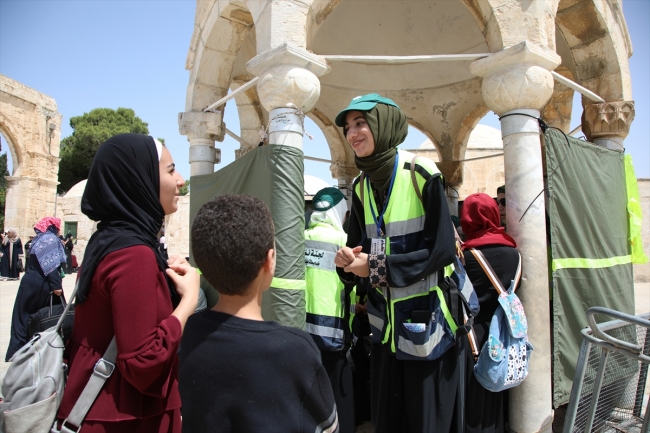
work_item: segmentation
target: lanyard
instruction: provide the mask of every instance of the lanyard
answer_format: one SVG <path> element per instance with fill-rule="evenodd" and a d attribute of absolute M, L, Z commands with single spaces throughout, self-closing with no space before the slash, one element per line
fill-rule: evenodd
<path fill-rule="evenodd" d="M 384 237 L 384 234 L 381 229 L 382 224 L 383 220 L 391 195 L 396 175 L 399 159 L 399 154 L 396 152 L 396 156 L 392 175 L 388 192 L 387 197 L 382 210 L 378 219 L 377 217 L 374 208 L 370 199 L 371 189 L 369 177 L 366 177 L 367 190 L 369 195 L 369 206 L 377 229 L 377 233 L 378 237 Z"/>

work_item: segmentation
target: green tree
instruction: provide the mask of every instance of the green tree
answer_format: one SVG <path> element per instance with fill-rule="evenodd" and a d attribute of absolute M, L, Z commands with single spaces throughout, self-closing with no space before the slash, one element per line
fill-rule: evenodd
<path fill-rule="evenodd" d="M 180 196 L 184 196 L 188 194 L 190 191 L 190 179 L 186 180 L 183 187 L 179 190 L 179 194 Z"/>
<path fill-rule="evenodd" d="M 5 153 L 0 156 L 0 228 L 4 227 L 5 208 L 7 181 L 4 177 L 9 175 L 7 167 L 7 154 Z"/>
<path fill-rule="evenodd" d="M 64 138 L 61 143 L 58 192 L 62 193 L 67 191 L 78 182 L 87 178 L 94 157 L 100 145 L 109 138 L 114 135 L 122 133 L 133 133 L 148 134 L 148 124 L 137 117 L 132 109 L 122 108 L 115 110 L 107 108 L 97 108 L 81 116 L 71 117 L 70 122 L 73 132 L 71 136 Z"/>

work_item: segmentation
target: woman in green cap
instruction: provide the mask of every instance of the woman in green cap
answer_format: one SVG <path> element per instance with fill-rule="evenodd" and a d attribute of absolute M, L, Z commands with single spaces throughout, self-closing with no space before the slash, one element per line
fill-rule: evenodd
<path fill-rule="evenodd" d="M 442 177 L 433 161 L 396 149 L 404 140 L 408 131 L 406 116 L 393 101 L 375 93 L 354 98 L 348 107 L 339 113 L 336 119 L 355 155 L 355 162 L 362 174 L 355 180 L 351 217 L 346 247 L 338 250 L 335 261 L 340 278 L 346 283 L 356 283 L 358 291 L 366 290 L 368 295 L 367 309 L 373 337 L 371 360 L 371 393 L 372 421 L 376 432 L 448 432 L 456 429 L 452 426 L 458 377 L 454 336 L 456 326 L 445 300 L 446 294 L 439 288 L 454 269 L 450 266 L 455 256 L 455 239 L 444 191 Z"/>

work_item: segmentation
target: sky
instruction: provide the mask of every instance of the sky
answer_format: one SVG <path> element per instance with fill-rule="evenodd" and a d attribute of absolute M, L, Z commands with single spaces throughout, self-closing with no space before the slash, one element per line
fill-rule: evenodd
<path fill-rule="evenodd" d="M 194 24 L 195 0 L 0 0 L 0 73 L 54 98 L 63 117 L 61 138 L 72 135 L 69 119 L 100 107 L 112 108 L 131 107 L 139 118 L 148 123 L 151 136 L 164 138 L 182 175 L 189 179 L 188 142 L 178 131 L 178 113 L 184 111 L 189 72 L 184 67 Z M 626 151 L 632 155 L 637 177 L 650 178 L 650 8 L 650 0 L 624 0 L 623 7 L 634 50 L 630 63 L 636 115 L 625 143 Z M 304 138 L 304 155 L 330 159 L 330 154 L 323 134 L 313 122 L 307 119 L 306 130 L 314 139 Z M 335 185 L 327 163 L 305 161 L 305 172 Z M 214 167 L 216 171 L 234 160 L 234 151 L 240 144 L 227 136 L 223 143 L 215 143 L 222 153 L 222 163 Z M 226 106 L 224 120 L 230 130 L 239 132 L 239 123 L 233 99 Z M 401 148 L 415 148 L 425 141 L 426 137 L 414 128 L 410 128 L 408 138 Z M 572 129 L 580 124 L 580 96 L 575 94 Z M 499 128 L 498 118 L 490 112 L 480 123 Z M 8 144 L 3 137 L 1 154 L 7 152 Z"/>

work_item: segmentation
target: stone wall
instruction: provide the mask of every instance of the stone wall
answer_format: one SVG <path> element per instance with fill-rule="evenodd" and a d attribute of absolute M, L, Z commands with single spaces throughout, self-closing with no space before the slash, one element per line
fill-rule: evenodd
<path fill-rule="evenodd" d="M 190 194 L 179 197 L 178 209 L 175 213 L 165 217 L 165 237 L 169 255 L 176 254 L 186 257 L 190 255 L 189 244 L 190 232 L 189 221 L 190 199 Z"/>
<path fill-rule="evenodd" d="M 460 202 L 472 193 L 485 193 L 496 198 L 496 191 L 498 187 L 505 184 L 504 160 L 503 155 L 495 157 L 472 161 L 468 161 L 464 163 L 463 181 L 462 185 L 458 188 Z M 469 159 L 488 156 L 496 154 L 503 153 L 503 149 L 497 147 L 493 148 L 472 149 L 468 148 L 465 154 L 465 159 Z M 435 162 L 439 161 L 438 152 L 433 149 L 417 149 L 408 151 L 430 159 Z"/>
<path fill-rule="evenodd" d="M 13 162 L 12 172 L 7 178 L 8 184 L 5 213 L 5 228 L 17 228 L 20 236 L 24 238 L 33 233 L 32 227 L 41 217 L 53 215 L 55 203 L 56 185 L 58 185 L 58 172 L 61 114 L 57 112 L 57 105 L 54 99 L 5 76 L 0 74 L 0 131 L 6 140 Z"/>
<path fill-rule="evenodd" d="M 65 222 L 77 222 L 77 234 L 76 243 L 72 252 L 76 257 L 79 264 L 82 263 L 86 245 L 96 228 L 96 223 L 82 213 L 80 208 L 81 196 L 65 197 L 57 197 L 56 210 L 56 216 L 62 220 L 61 229 L 63 230 L 65 226 Z"/>

